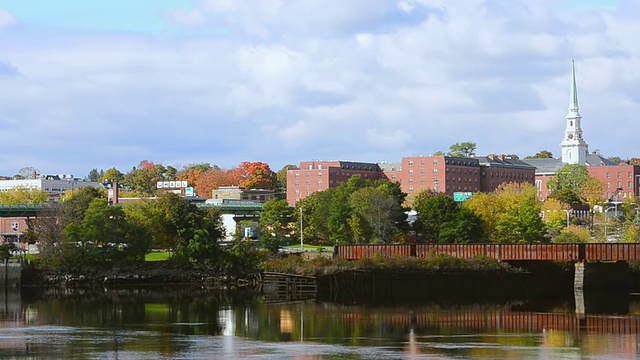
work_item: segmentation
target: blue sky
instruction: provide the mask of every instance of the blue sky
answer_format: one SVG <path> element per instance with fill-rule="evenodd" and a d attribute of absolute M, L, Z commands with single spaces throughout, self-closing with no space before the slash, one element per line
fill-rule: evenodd
<path fill-rule="evenodd" d="M 461 141 L 476 141 L 479 154 L 504 153 L 524 157 L 545 149 L 559 155 L 569 97 L 571 59 L 575 59 L 585 140 L 592 151 L 598 150 L 606 156 L 640 157 L 640 146 L 636 138 L 640 105 L 640 48 L 634 35 L 640 33 L 640 3 L 636 0 L 460 0 L 352 0 L 347 2 L 335 0 L 183 0 L 89 1 L 7 0 L 0 2 L 0 144 L 0 175 L 15 175 L 21 167 L 33 166 L 45 173 L 70 173 L 83 177 L 93 168 L 129 170 L 143 159 L 177 167 L 202 161 L 230 169 L 243 161 L 264 161 L 277 170 L 286 164 L 315 159 L 399 162 L 402 156 L 428 155 Z"/>

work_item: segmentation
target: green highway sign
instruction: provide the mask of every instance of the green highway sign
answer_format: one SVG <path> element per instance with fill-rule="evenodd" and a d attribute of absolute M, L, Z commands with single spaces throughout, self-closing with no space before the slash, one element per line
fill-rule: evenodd
<path fill-rule="evenodd" d="M 472 197 L 472 192 L 454 192 L 454 196 L 453 197 L 454 201 L 461 202 L 462 202 Z"/>

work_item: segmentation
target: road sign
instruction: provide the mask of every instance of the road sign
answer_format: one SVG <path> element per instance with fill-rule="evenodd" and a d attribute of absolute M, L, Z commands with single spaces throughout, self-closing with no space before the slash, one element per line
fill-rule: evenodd
<path fill-rule="evenodd" d="M 471 198 L 472 196 L 472 192 L 454 192 L 454 201 L 461 202 Z"/>

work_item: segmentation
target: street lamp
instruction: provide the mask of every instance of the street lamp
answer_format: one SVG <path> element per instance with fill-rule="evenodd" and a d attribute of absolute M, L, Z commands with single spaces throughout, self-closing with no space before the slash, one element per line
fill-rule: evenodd
<path fill-rule="evenodd" d="M 617 210 L 617 206 L 614 207 L 612 206 L 607 208 L 604 211 L 604 235 L 605 241 L 608 241 L 607 236 L 607 223 L 608 211 L 613 208 L 616 208 Z"/>
<path fill-rule="evenodd" d="M 303 214 L 303 209 L 301 205 L 300 207 L 300 240 L 301 252 L 304 252 L 303 235 L 303 224 L 302 220 Z"/>
<path fill-rule="evenodd" d="M 567 218 L 567 227 L 569 227 L 570 223 L 570 214 L 572 210 L 564 210 L 565 214 L 566 212 Z"/>

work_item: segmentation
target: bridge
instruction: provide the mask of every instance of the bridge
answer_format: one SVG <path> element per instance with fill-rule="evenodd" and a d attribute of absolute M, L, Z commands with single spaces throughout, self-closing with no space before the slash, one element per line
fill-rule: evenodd
<path fill-rule="evenodd" d="M 570 244 L 453 244 L 449 245 L 433 244 L 417 244 L 341 245 L 335 247 L 335 256 L 340 259 L 353 260 L 378 256 L 385 258 L 404 257 L 411 257 L 424 258 L 435 255 L 448 255 L 468 259 L 480 256 L 484 256 L 502 261 L 568 261 L 572 262 L 595 261 L 618 261 L 633 262 L 640 261 L 640 243 L 574 243 Z"/>
<path fill-rule="evenodd" d="M 18 204 L 14 205 L 0 205 L 0 217 L 36 217 L 37 213 L 45 209 L 49 205 L 43 204 Z"/>
<path fill-rule="evenodd" d="M 195 205 L 199 208 L 219 208 L 224 214 L 247 215 L 255 215 L 259 214 L 263 207 L 263 203 L 233 203 L 211 204 L 202 203 Z M 0 217 L 36 217 L 38 213 L 46 209 L 51 204 L 22 204 L 8 205 L 0 204 Z"/>

